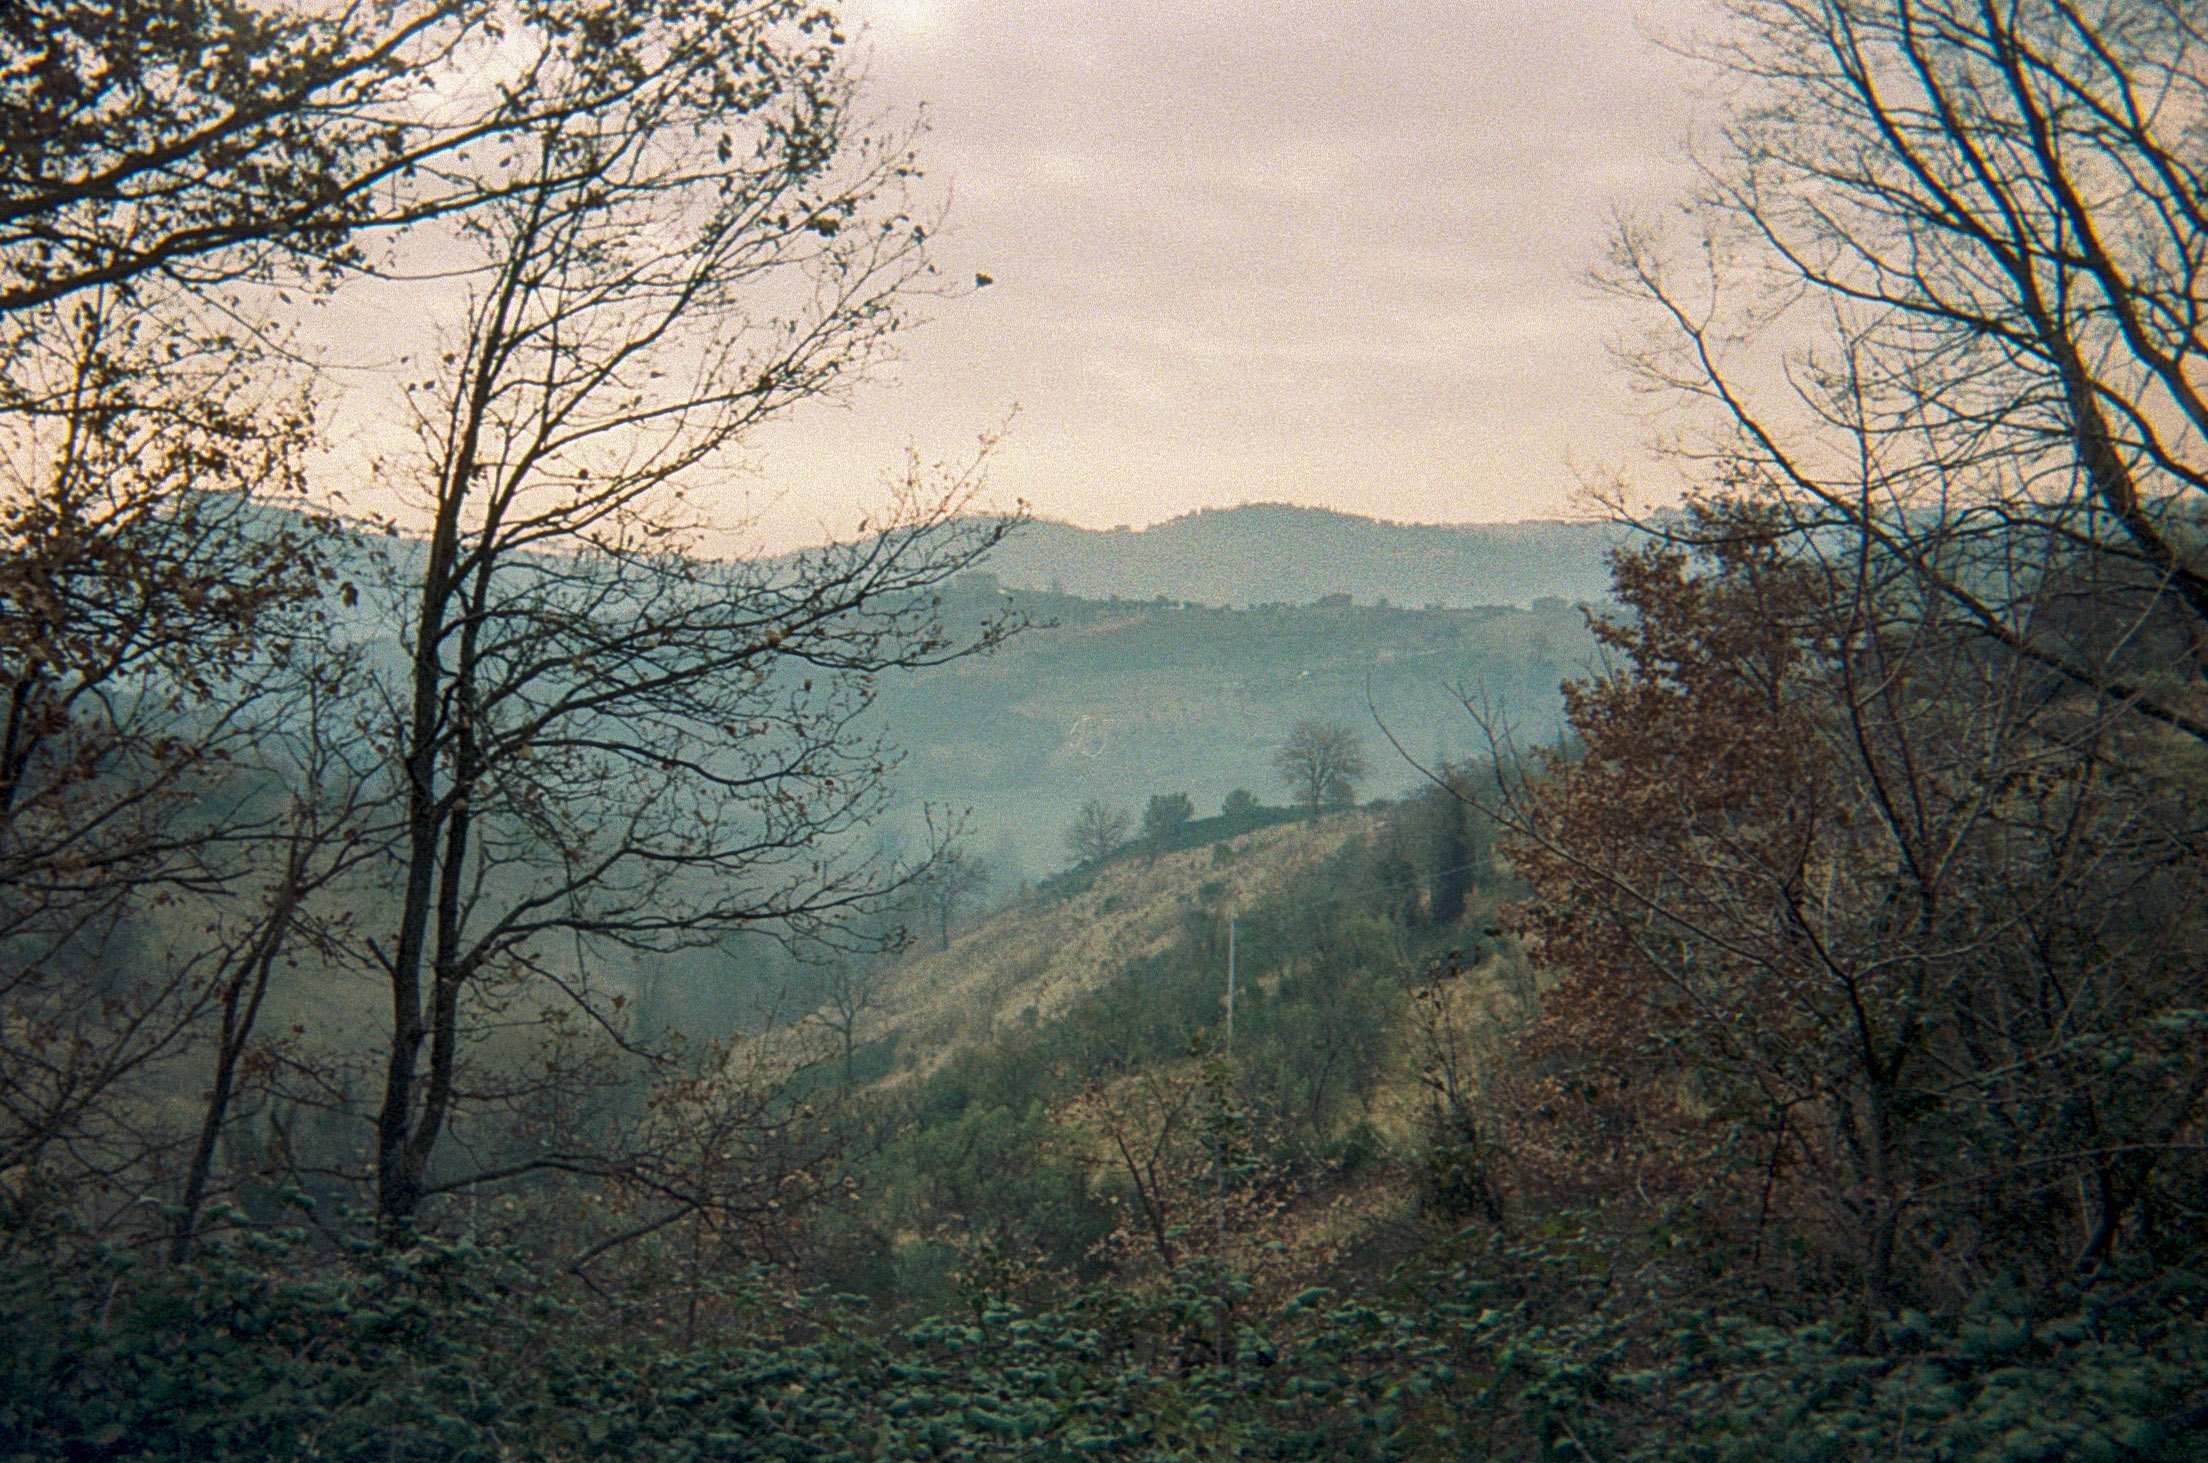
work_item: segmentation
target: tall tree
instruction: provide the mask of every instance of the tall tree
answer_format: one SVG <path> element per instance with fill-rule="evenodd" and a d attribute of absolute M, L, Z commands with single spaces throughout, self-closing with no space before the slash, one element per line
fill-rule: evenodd
<path fill-rule="evenodd" d="M 1006 523 L 970 515 L 970 481 L 928 482 L 916 468 L 886 518 L 846 544 L 775 560 L 711 561 L 692 555 L 693 498 L 725 473 L 754 426 L 876 361 L 903 318 L 902 298 L 926 278 L 925 227 L 898 206 L 913 161 L 901 142 L 856 134 L 841 38 L 818 13 L 776 5 L 661 15 L 571 55 L 547 83 L 595 96 L 610 75 L 629 83 L 603 104 L 556 106 L 476 161 L 514 181 L 460 224 L 477 264 L 465 318 L 454 326 L 438 372 L 413 386 L 432 532 L 398 586 L 408 666 L 393 694 L 405 824 L 393 877 L 403 905 L 377 952 L 392 995 L 390 1044 L 375 1132 L 377 1210 L 386 1237 L 404 1238 L 429 1195 L 579 1160 L 536 1155 L 441 1171 L 440 1145 L 454 1123 L 472 1119 L 461 1061 L 495 984 L 532 978 L 610 1024 L 592 969 L 601 952 L 707 945 L 744 926 L 804 927 L 856 906 L 895 876 L 847 838 L 884 806 L 891 755 L 862 725 L 880 673 L 986 649 L 1006 628 L 996 621 L 963 639 L 940 622 L 934 590 L 996 543 Z"/>

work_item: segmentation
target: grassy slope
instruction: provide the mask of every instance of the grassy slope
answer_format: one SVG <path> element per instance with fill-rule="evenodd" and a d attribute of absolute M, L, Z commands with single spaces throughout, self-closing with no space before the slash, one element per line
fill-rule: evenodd
<path fill-rule="evenodd" d="M 1015 1023 L 1049 1021 L 1074 999 L 1116 976 L 1130 961 L 1157 954 L 1180 936 L 1183 916 L 1202 907 L 1222 916 L 1239 912 L 1332 855 L 1350 838 L 1371 834 L 1382 821 L 1376 812 L 1349 811 L 1330 814 L 1315 826 L 1295 821 L 1226 839 L 1224 859 L 1209 844 L 1151 856 L 1132 846 L 1082 878 L 1065 881 L 1056 891 L 1031 893 L 953 932 L 948 951 L 924 946 L 890 972 L 884 1012 L 871 1037 L 895 1033 L 915 1063 L 906 1073 L 931 1071 L 955 1051 Z"/>

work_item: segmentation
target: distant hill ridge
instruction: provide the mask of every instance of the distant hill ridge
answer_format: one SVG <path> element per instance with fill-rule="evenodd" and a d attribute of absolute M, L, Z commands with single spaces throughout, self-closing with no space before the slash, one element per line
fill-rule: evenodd
<path fill-rule="evenodd" d="M 1609 582 L 1603 556 L 1624 537 L 1622 529 L 1607 523 L 1537 520 L 1492 524 L 1406 524 L 1289 504 L 1257 503 L 1222 509 L 1205 509 L 1144 528 L 1087 529 L 1054 520 L 1033 521 L 991 554 L 986 566 L 1006 587 L 1057 591 L 1088 599 L 1176 599 L 1215 605 L 1307 604 L 1338 593 L 1368 605 L 1382 599 L 1403 606 L 1527 605 L 1546 596 L 1572 601 L 1604 599 Z"/>

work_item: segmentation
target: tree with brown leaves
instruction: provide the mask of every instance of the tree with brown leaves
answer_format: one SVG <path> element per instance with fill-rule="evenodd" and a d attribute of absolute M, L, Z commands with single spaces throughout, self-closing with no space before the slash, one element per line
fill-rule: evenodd
<path fill-rule="evenodd" d="M 1876 550 L 1796 537 L 1769 511 L 1715 502 L 1695 515 L 1702 560 L 1660 544 L 1618 557 L 1617 596 L 1636 618 L 1597 624 L 1615 668 L 1566 690 L 1575 746 L 1507 799 L 1508 858 L 1535 891 L 1526 911 L 1539 959 L 1559 976 L 1511 1069 L 1519 1175 L 1559 1192 L 1696 1208 L 1759 1254 L 1807 1256 L 1792 1283 L 1855 1283 L 1874 1312 L 1952 1298 L 1994 1271 L 2057 1278 L 2163 1245 L 2194 1189 L 2208 1072 L 2199 1024 L 2203 894 L 2191 797 L 2162 776 L 2190 745 L 2125 718 L 1984 637 Z"/>

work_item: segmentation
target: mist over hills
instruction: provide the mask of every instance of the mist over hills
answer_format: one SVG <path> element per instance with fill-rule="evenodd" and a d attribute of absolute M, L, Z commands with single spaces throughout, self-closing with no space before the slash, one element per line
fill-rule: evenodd
<path fill-rule="evenodd" d="M 1063 831 L 1089 797 L 1138 815 L 1150 794 L 1186 791 L 1202 814 L 1239 786 L 1273 802 L 1285 796 L 1271 760 L 1298 720 L 1323 718 L 1359 729 L 1372 767 L 1360 795 L 1390 796 L 1420 782 L 1420 773 L 1387 739 L 1424 764 L 1478 755 L 1482 735 L 1464 707 L 1466 698 L 1502 710 L 1516 730 L 1539 740 L 1555 733 L 1561 682 L 1587 673 L 1594 648 L 1580 604 L 1607 598 L 1606 554 L 1625 533 L 1611 524 L 1406 525 L 1275 503 L 1193 513 L 1144 530 L 1090 530 L 1047 520 L 1025 525 L 950 589 L 945 608 L 958 620 L 1012 605 L 1036 623 L 992 656 L 885 681 L 877 711 L 884 736 L 906 753 L 899 779 L 909 804 L 968 811 L 966 844 L 995 865 L 1000 892 L 1064 866 Z"/>
<path fill-rule="evenodd" d="M 1425 525 L 1396 523 L 1274 502 L 1204 510 L 1141 529 L 1094 530 L 1042 519 L 1016 533 L 991 556 L 989 568 L 1009 587 L 1056 591 L 1088 599 L 1151 599 L 1159 596 L 1214 605 L 1301 604 L 1344 592 L 1357 602 L 1464 608 L 1483 605 L 1528 605 L 1537 598 L 1601 599 L 1609 584 L 1603 556 L 1623 534 L 1612 524 L 1536 520 L 1502 524 Z"/>
<path fill-rule="evenodd" d="M 1269 804 L 1286 799 L 1272 760 L 1298 720 L 1322 718 L 1358 729 L 1372 767 L 1359 796 L 1394 796 L 1422 780 L 1387 735 L 1422 765 L 1480 755 L 1482 734 L 1463 705 L 1466 697 L 1502 711 L 1517 732 L 1540 741 L 1556 731 L 1560 682 L 1587 674 L 1594 648 L 1581 605 L 1606 597 L 1605 555 L 1624 535 L 1610 524 L 1407 525 L 1273 503 L 1194 513 L 1145 530 L 1089 530 L 1045 520 L 1025 525 L 941 593 L 947 619 L 970 630 L 1010 606 L 1033 623 L 992 655 L 881 678 L 868 726 L 897 757 L 898 812 L 884 836 L 919 843 L 927 813 L 964 819 L 964 847 L 993 865 L 999 896 L 1066 866 L 1063 833 L 1087 798 L 1138 816 L 1152 793 L 1188 792 L 1200 815 L 1215 812 L 1228 791 L 1247 787 Z M 422 540 L 356 525 L 331 551 L 359 598 L 332 615 L 380 675 L 402 674 L 403 589 L 419 571 Z M 292 509 L 239 505 L 264 534 L 320 532 Z M 769 576 L 796 567 L 786 556 L 759 565 Z"/>
<path fill-rule="evenodd" d="M 965 842 L 996 865 L 1001 889 L 1065 866 L 1062 836 L 1082 801 L 1093 797 L 1138 816 L 1151 793 L 1189 792 L 1199 814 L 1216 811 L 1227 792 L 1244 786 L 1271 803 L 1286 799 L 1272 760 L 1297 721 L 1312 718 L 1347 723 L 1362 734 L 1371 768 L 1359 796 L 1392 796 L 1422 782 L 1420 772 L 1386 740 L 1390 732 L 1420 764 L 1476 756 L 1485 749 L 1465 699 L 1501 710 L 1520 733 L 1540 741 L 1556 734 L 1560 682 L 1587 674 L 1595 648 L 1580 607 L 1555 595 L 1536 596 L 1531 608 L 1418 609 L 1342 602 L 1233 608 L 1165 599 L 1111 601 L 1005 589 L 984 572 L 957 581 L 944 606 L 957 619 L 1011 605 L 1037 622 L 994 654 L 883 682 L 875 712 L 884 738 L 904 750 L 899 784 L 910 802 L 970 811 Z"/>

